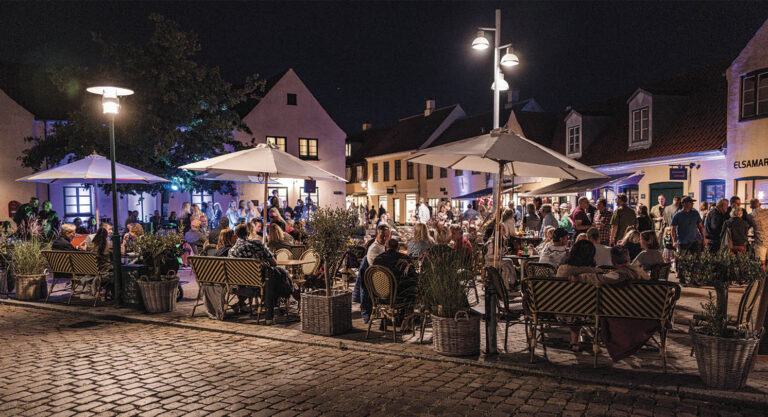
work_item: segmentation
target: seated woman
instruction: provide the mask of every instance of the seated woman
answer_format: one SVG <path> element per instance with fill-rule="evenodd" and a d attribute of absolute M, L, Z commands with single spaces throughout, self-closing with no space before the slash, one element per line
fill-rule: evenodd
<path fill-rule="evenodd" d="M 569 234 L 564 228 L 557 228 L 553 233 L 553 242 L 545 247 L 541 252 L 539 262 L 543 263 L 547 263 L 557 268 L 564 262 L 568 256 L 568 250 L 567 246 Z"/>
<path fill-rule="evenodd" d="M 596 250 L 594 244 L 586 240 L 582 240 L 575 243 L 572 248 L 568 257 L 563 264 L 559 266 L 555 276 L 558 278 L 566 278 L 577 281 L 576 277 L 582 274 L 595 275 L 599 270 L 596 268 L 595 257 Z M 575 352 L 581 351 L 581 347 L 578 339 L 580 326 L 570 326 L 570 349 Z M 564 321 L 571 321 L 567 319 Z"/>
<path fill-rule="evenodd" d="M 221 231 L 219 235 L 219 239 L 217 243 L 216 251 L 214 252 L 214 256 L 219 257 L 227 257 L 229 250 L 233 246 L 237 239 L 237 238 L 233 230 L 229 229 L 226 229 Z"/>
<path fill-rule="evenodd" d="M 138 223 L 130 223 L 127 228 L 128 230 L 123 239 L 123 243 L 124 245 L 138 238 L 144 234 L 143 227 Z"/>
<path fill-rule="evenodd" d="M 547 227 L 543 229 L 543 239 L 541 243 L 535 248 L 534 253 L 535 254 L 542 252 L 544 248 L 548 245 L 552 243 L 554 230 L 557 228 L 551 226 L 547 226 Z"/>
<path fill-rule="evenodd" d="M 642 232 L 640 235 L 641 239 L 640 241 L 643 251 L 634 258 L 631 265 L 639 266 L 646 271 L 650 271 L 653 266 L 665 263 L 664 259 L 660 250 L 660 245 L 656 233 L 650 230 Z"/>
<path fill-rule="evenodd" d="M 109 237 L 111 230 L 111 226 L 107 224 L 102 224 L 93 239 L 93 244 L 92 251 L 96 253 L 97 263 L 99 271 L 101 275 L 101 287 L 105 287 L 105 299 L 111 298 L 112 290 L 113 273 L 112 252 L 112 246 Z M 90 284 L 92 295 L 96 295 L 100 290 L 95 279 L 91 278 L 90 282 L 82 282 L 87 285 Z"/>
<path fill-rule="evenodd" d="M 417 223 L 414 227 L 414 231 L 413 238 L 407 244 L 407 254 L 412 258 L 419 258 L 431 247 L 435 245 L 435 241 L 429 236 L 426 224 L 422 223 Z"/>
<path fill-rule="evenodd" d="M 642 250 L 640 243 L 640 234 L 635 228 L 630 226 L 627 229 L 620 243 L 623 246 L 627 249 L 629 253 L 630 259 L 634 259 Z"/>
<path fill-rule="evenodd" d="M 399 252 L 399 241 L 396 239 L 389 239 L 386 243 L 386 250 L 374 259 L 373 265 L 383 266 L 389 269 L 393 274 L 397 283 L 397 291 L 396 298 L 398 303 L 416 300 L 418 297 L 417 291 L 418 277 L 411 262 L 411 258 Z"/>
<path fill-rule="evenodd" d="M 250 222 L 246 223 L 247 227 L 248 235 L 248 239 L 251 240 L 263 241 L 263 232 L 262 227 L 263 229 L 262 221 L 259 219 L 252 219 Z"/>
<path fill-rule="evenodd" d="M 294 244 L 294 240 L 292 236 L 287 233 L 276 223 L 271 223 L 268 227 L 269 243 L 273 245 L 273 243 L 284 246 L 291 246 Z"/>

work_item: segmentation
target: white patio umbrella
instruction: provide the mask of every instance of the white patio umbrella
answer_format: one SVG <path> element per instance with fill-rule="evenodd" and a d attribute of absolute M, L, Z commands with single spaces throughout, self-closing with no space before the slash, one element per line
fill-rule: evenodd
<path fill-rule="evenodd" d="M 312 180 L 325 180 L 346 182 L 345 179 L 322 169 L 295 156 L 280 150 L 275 145 L 263 143 L 253 148 L 227 154 L 185 165 L 179 168 L 190 170 L 229 175 L 235 175 L 254 176 L 261 182 L 269 183 L 270 178 L 290 178 Z M 264 207 L 267 208 L 268 186 L 264 186 Z M 263 213 L 262 220 L 265 235 L 268 241 L 266 230 L 266 213 Z"/>
<path fill-rule="evenodd" d="M 24 177 L 17 179 L 16 181 L 52 184 L 90 184 L 95 186 L 111 183 L 111 162 L 108 158 L 94 153 L 84 158 L 68 164 L 62 165 Z M 168 180 L 116 162 L 115 167 L 116 183 L 149 184 L 161 182 L 168 182 Z M 98 195 L 95 199 L 96 218 L 99 219 Z M 113 219 L 116 225 L 117 219 Z"/>
<path fill-rule="evenodd" d="M 410 162 L 433 165 L 438 167 L 498 174 L 494 187 L 494 194 L 496 226 L 494 252 L 494 266 L 498 266 L 500 240 L 498 231 L 500 224 L 498 205 L 500 198 L 500 185 L 504 176 L 521 177 L 541 177 L 580 180 L 594 178 L 608 178 L 607 176 L 589 167 L 530 140 L 516 133 L 506 130 L 496 130 L 491 133 L 417 151 L 414 155 L 405 159 Z"/>

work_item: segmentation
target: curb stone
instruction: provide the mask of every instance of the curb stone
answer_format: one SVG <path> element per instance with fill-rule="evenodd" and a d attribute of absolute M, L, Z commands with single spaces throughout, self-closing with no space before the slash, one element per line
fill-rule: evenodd
<path fill-rule="evenodd" d="M 71 314 L 75 313 L 106 321 L 156 325 L 256 338 L 273 341 L 371 353 L 436 362 L 449 363 L 460 365 L 502 370 L 522 375 L 552 378 L 559 382 L 566 381 L 597 385 L 606 385 L 644 391 L 655 394 L 674 395 L 686 398 L 738 405 L 749 405 L 757 407 L 768 406 L 768 395 L 735 391 L 722 391 L 703 388 L 674 385 L 652 385 L 645 383 L 638 384 L 619 381 L 608 381 L 604 377 L 566 374 L 554 371 L 517 366 L 513 364 L 497 362 L 493 356 L 480 355 L 476 360 L 451 357 L 437 357 L 415 353 L 391 351 L 356 341 L 342 341 L 328 337 L 312 335 L 311 340 L 304 340 L 273 336 L 235 330 L 210 327 L 204 325 L 175 322 L 144 315 L 138 317 L 132 314 L 120 314 L 79 310 L 79 306 L 71 306 L 20 301 L 12 299 L 0 299 L 0 305 L 6 305 Z"/>

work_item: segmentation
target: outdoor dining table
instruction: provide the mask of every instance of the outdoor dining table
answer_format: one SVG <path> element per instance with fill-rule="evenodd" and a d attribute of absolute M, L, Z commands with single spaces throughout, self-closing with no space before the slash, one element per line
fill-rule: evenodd
<path fill-rule="evenodd" d="M 521 268 L 520 278 L 521 282 L 525 277 L 525 273 L 528 262 L 532 260 L 537 260 L 541 257 L 538 255 L 530 255 L 526 256 L 516 255 L 506 255 L 502 257 L 502 259 L 511 260 L 518 260 L 520 264 Z"/>
<path fill-rule="evenodd" d="M 292 259 L 290 260 L 276 260 L 277 267 L 278 266 L 286 267 L 289 271 L 291 276 L 296 283 L 303 283 L 305 280 L 296 278 L 297 276 L 301 275 L 301 267 L 304 265 L 311 264 L 317 262 L 317 260 L 310 260 Z"/>

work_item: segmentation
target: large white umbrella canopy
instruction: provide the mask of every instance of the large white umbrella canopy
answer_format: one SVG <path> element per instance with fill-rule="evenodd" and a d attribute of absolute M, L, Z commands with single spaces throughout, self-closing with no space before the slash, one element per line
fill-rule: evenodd
<path fill-rule="evenodd" d="M 254 176 L 260 181 L 268 184 L 271 177 L 303 179 L 308 180 L 326 180 L 347 182 L 344 178 L 331 173 L 288 153 L 282 151 L 274 145 L 264 143 L 248 149 L 227 154 L 185 165 L 179 168 L 220 174 Z M 268 240 L 268 235 L 266 229 L 266 221 L 267 213 L 263 213 L 262 218 L 263 228 L 266 240 Z M 268 186 L 264 186 L 264 207 L 267 208 Z"/>
<path fill-rule="evenodd" d="M 607 176 L 582 163 L 578 162 L 530 140 L 514 132 L 502 131 L 479 136 L 420 150 L 406 159 L 411 162 L 431 165 L 446 168 L 493 173 L 499 173 L 499 164 L 503 162 L 503 172 L 504 176 L 527 177 L 541 177 L 580 180 L 594 178 L 607 178 Z"/>
<path fill-rule="evenodd" d="M 227 181 L 244 183 L 263 184 L 263 176 L 240 174 L 207 172 L 195 178 L 200 179 L 214 181 Z M 282 185 L 278 181 L 269 180 L 269 185 Z"/>
<path fill-rule="evenodd" d="M 62 165 L 21 178 L 16 181 L 52 184 L 86 184 L 101 185 L 111 183 L 111 161 L 105 157 L 94 153 L 84 158 L 68 164 Z M 116 183 L 149 184 L 169 181 L 165 179 L 116 162 L 115 165 Z M 96 218 L 99 219 L 98 197 L 95 197 L 95 204 Z M 117 225 L 117 219 L 113 219 L 114 224 Z"/>
<path fill-rule="evenodd" d="M 95 153 L 84 158 L 68 164 L 62 165 L 21 178 L 15 181 L 34 182 L 51 184 L 58 183 L 73 183 L 106 184 L 111 182 L 111 165 L 109 159 Z M 116 172 L 116 182 L 121 183 L 148 184 L 162 182 L 168 182 L 168 180 L 127 166 L 116 162 L 115 166 Z"/>

